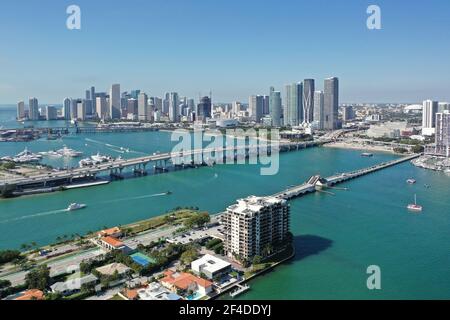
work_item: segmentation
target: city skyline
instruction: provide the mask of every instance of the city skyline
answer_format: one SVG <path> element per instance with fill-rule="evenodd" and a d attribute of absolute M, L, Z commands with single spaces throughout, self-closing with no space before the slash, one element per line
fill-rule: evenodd
<path fill-rule="evenodd" d="M 450 66 L 446 62 L 447 43 L 445 30 L 449 23 L 444 14 L 450 9 L 450 4 L 433 0 L 433 6 L 403 1 L 378 1 L 382 12 L 383 26 L 381 30 L 367 30 L 366 25 L 368 1 L 348 4 L 344 7 L 326 0 L 322 6 L 302 1 L 293 3 L 269 1 L 260 7 L 253 0 L 245 3 L 192 1 L 117 2 L 112 6 L 103 1 L 91 2 L 82 0 L 77 3 L 82 11 L 82 30 L 71 31 L 65 28 L 67 2 L 7 3 L 0 14 L 1 21 L 9 27 L 0 29 L 0 39 L 7 44 L 0 55 L 0 65 L 3 71 L 0 77 L 0 104 L 14 104 L 25 96 L 37 96 L 45 104 L 59 103 L 67 96 L 77 96 L 90 84 L 106 89 L 113 83 L 119 82 L 129 88 L 139 87 L 148 94 L 158 96 L 164 92 L 183 92 L 186 96 L 197 97 L 213 90 L 215 102 L 248 101 L 249 96 L 271 86 L 281 88 L 289 83 L 308 78 L 322 79 L 335 76 L 345 80 L 346 86 L 342 88 L 341 102 L 406 102 L 421 101 L 425 96 L 442 101 L 450 100 L 448 91 Z M 7 12 L 20 12 L 22 19 L 13 19 Z M 298 35 L 303 41 L 290 41 L 293 35 Z M 118 19 L 131 22 L 126 24 L 113 24 Z M 84 50 L 88 47 L 106 48 L 104 50 Z M 305 27 L 311 27 L 313 31 L 304 34 Z M 279 14 L 286 18 L 277 24 Z M 434 16 L 432 22 L 422 16 Z M 441 50 L 427 50 L 437 45 Z M 28 48 L 34 48 L 30 59 Z M 132 44 L 136 45 L 137 50 L 130 50 Z M 138 6 L 141 10 L 126 10 Z M 428 61 L 426 66 L 422 65 L 423 58 Z M 72 48 L 65 51 L 57 48 Z"/>

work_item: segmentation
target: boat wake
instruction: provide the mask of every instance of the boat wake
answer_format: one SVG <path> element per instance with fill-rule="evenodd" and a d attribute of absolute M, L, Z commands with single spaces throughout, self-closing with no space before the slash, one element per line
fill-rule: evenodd
<path fill-rule="evenodd" d="M 160 193 L 148 195 L 137 196 L 133 197 L 123 198 L 105 201 L 104 202 L 100 202 L 100 204 L 114 203 L 119 202 L 126 201 L 139 200 L 143 199 L 159 197 L 167 196 L 170 194 L 167 192 L 165 193 Z"/>
<path fill-rule="evenodd" d="M 6 223 L 19 221 L 36 218 L 41 217 L 54 215 L 67 212 L 67 210 L 65 209 L 60 209 L 62 210 L 58 210 L 43 212 L 24 216 L 6 220 L 0 221 L 0 224 L 4 224 Z"/>
<path fill-rule="evenodd" d="M 126 153 L 132 153 L 146 155 L 146 153 L 133 150 L 130 149 L 125 147 L 118 146 L 111 144 L 102 142 L 97 140 L 86 138 L 85 140 L 89 142 L 102 145 L 106 147 L 112 151 L 123 154 Z"/>

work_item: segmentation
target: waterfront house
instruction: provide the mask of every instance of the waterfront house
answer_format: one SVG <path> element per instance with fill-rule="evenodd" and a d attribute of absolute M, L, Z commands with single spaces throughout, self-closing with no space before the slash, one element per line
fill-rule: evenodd
<path fill-rule="evenodd" d="M 192 271 L 197 275 L 203 275 L 210 280 L 216 279 L 231 272 L 232 268 L 231 263 L 218 258 L 209 254 L 207 254 L 201 258 L 192 262 L 191 267 Z"/>
<path fill-rule="evenodd" d="M 182 300 L 182 297 L 170 291 L 157 282 L 154 282 L 150 284 L 149 283 L 148 287 L 137 290 L 137 295 L 138 293 L 139 300 L 145 300 L 150 301 L 148 300 L 170 301 L 175 301 Z"/>
<path fill-rule="evenodd" d="M 168 270 L 164 273 L 165 277 L 160 280 L 160 283 L 165 287 L 175 293 L 181 292 L 182 293 L 195 293 L 201 296 L 204 296 L 212 292 L 213 283 L 209 281 L 195 276 L 189 273 L 180 272 L 176 272 Z"/>

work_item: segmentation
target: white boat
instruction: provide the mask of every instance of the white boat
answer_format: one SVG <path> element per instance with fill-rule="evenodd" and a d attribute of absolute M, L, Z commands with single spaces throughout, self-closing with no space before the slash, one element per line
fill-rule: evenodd
<path fill-rule="evenodd" d="M 95 155 L 91 156 L 91 159 L 95 162 L 93 163 L 98 164 L 111 161 L 112 159 L 113 161 L 112 157 L 108 156 L 104 156 L 97 153 L 97 155 Z"/>
<path fill-rule="evenodd" d="M 416 180 L 411 178 L 412 179 L 408 179 L 407 182 L 409 184 L 415 184 L 416 182 Z"/>
<path fill-rule="evenodd" d="M 74 149 L 67 148 L 67 146 L 64 146 L 63 148 L 55 152 L 57 153 L 64 157 L 73 157 L 71 158 L 79 157 L 83 154 L 82 152 L 73 150 Z"/>
<path fill-rule="evenodd" d="M 423 207 L 417 204 L 417 197 L 415 194 L 415 200 L 414 204 L 409 204 L 407 208 L 408 208 L 408 210 L 416 212 L 421 212 L 423 209 Z"/>
<path fill-rule="evenodd" d="M 67 209 L 67 211 L 74 211 L 86 208 L 87 206 L 84 204 L 72 203 L 72 205 L 71 203 Z"/>

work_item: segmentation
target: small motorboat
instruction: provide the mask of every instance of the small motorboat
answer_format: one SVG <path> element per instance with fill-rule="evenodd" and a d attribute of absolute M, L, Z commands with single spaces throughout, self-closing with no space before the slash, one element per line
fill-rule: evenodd
<path fill-rule="evenodd" d="M 411 178 L 412 179 L 408 179 L 407 182 L 408 184 L 412 184 L 411 185 L 416 183 L 416 180 Z"/>
<path fill-rule="evenodd" d="M 364 157 L 373 157 L 373 155 L 374 154 L 370 153 L 364 152 L 366 153 L 362 153 L 361 156 Z"/>
<path fill-rule="evenodd" d="M 415 212 L 421 212 L 423 211 L 423 207 L 417 204 L 417 197 L 415 194 L 414 200 L 415 198 L 414 204 L 410 204 L 407 206 L 408 210 Z"/>
<path fill-rule="evenodd" d="M 67 209 L 67 211 L 74 211 L 83 209 L 87 207 L 85 204 L 72 203 L 72 205 L 71 203 Z"/>

